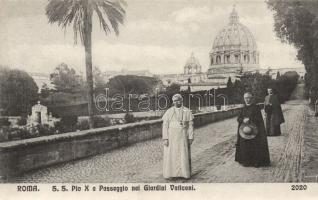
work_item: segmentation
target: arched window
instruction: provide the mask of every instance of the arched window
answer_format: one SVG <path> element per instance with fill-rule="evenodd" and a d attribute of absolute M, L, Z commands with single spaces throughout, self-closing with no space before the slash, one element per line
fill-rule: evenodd
<path fill-rule="evenodd" d="M 249 55 L 244 55 L 244 61 L 245 63 L 249 63 Z"/>
<path fill-rule="evenodd" d="M 211 58 L 211 65 L 215 64 L 213 62 L 213 58 Z"/>
<path fill-rule="evenodd" d="M 218 55 L 216 58 L 216 63 L 219 64 L 221 63 L 221 57 Z"/>
<path fill-rule="evenodd" d="M 239 63 L 239 55 L 235 55 L 235 63 Z"/>
<path fill-rule="evenodd" d="M 230 59 L 230 55 L 226 55 L 226 63 L 231 63 Z"/>

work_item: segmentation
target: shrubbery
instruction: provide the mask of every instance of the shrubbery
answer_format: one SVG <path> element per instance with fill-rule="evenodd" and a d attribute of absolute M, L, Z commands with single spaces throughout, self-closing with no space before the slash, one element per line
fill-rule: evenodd
<path fill-rule="evenodd" d="M 18 119 L 17 124 L 17 125 L 21 126 L 25 126 L 27 123 L 27 118 L 24 116 L 22 116 Z"/>
<path fill-rule="evenodd" d="M 104 118 L 100 116 L 94 116 L 93 119 L 94 123 L 94 127 L 97 128 L 110 126 L 111 124 L 110 120 L 107 116 L 107 118 Z"/>
<path fill-rule="evenodd" d="M 89 123 L 88 119 L 83 120 L 79 121 L 76 125 L 76 129 L 79 130 L 88 130 L 89 128 Z"/>
<path fill-rule="evenodd" d="M 295 72 L 287 72 L 280 76 L 275 80 L 271 78 L 271 76 L 267 74 L 263 75 L 264 74 L 256 73 L 252 74 L 252 73 L 243 75 L 240 80 L 235 81 L 234 85 L 228 88 L 230 94 L 228 95 L 232 98 L 231 101 L 233 103 L 243 103 L 243 94 L 245 91 L 249 91 L 253 93 L 255 97 L 255 101 L 258 103 L 263 103 L 264 99 L 267 94 L 267 88 L 270 87 L 274 89 L 274 92 L 278 94 L 279 99 L 282 103 L 288 100 L 291 94 L 295 88 L 299 79 L 299 75 Z"/>
<path fill-rule="evenodd" d="M 94 123 L 94 127 L 97 128 L 106 127 L 112 125 L 110 119 L 106 117 L 96 116 L 94 116 L 93 119 Z M 88 130 L 89 128 L 89 123 L 88 119 L 83 119 L 85 120 L 82 120 L 76 124 L 76 129 L 79 130 Z"/>
<path fill-rule="evenodd" d="M 0 142 L 7 141 L 8 139 L 8 129 L 10 128 L 6 127 L 0 127 Z"/>
<path fill-rule="evenodd" d="M 129 113 L 126 113 L 124 117 L 125 122 L 128 123 L 132 123 L 136 121 L 136 120 L 133 114 Z"/>
<path fill-rule="evenodd" d="M 51 135 L 56 134 L 56 129 L 47 125 L 43 125 L 39 124 L 40 125 L 32 126 L 34 125 L 28 126 L 24 126 L 23 128 L 11 127 L 1 127 L 0 130 L 0 142 L 11 140 L 15 140 L 33 138 L 43 136 Z"/>
<path fill-rule="evenodd" d="M 63 116 L 60 121 L 55 124 L 55 128 L 61 133 L 67 132 L 71 132 L 76 131 L 76 126 L 78 121 L 78 117 L 76 116 L 72 116 L 73 115 L 69 116 Z"/>
<path fill-rule="evenodd" d="M 47 126 L 49 125 L 43 124 L 45 125 L 38 125 L 37 128 L 38 131 L 40 136 L 44 136 L 56 134 L 56 129 L 52 127 Z"/>
<path fill-rule="evenodd" d="M 11 123 L 8 118 L 0 118 L 0 127 L 6 126 L 10 126 L 11 124 Z"/>
<path fill-rule="evenodd" d="M 26 72 L 22 70 L 12 69 L 5 67 L 0 65 L 0 110 L 3 109 L 3 115 L 10 116 L 19 116 L 23 114 L 27 114 L 30 110 L 30 105 L 34 105 L 38 97 L 38 88 L 33 78 Z"/>

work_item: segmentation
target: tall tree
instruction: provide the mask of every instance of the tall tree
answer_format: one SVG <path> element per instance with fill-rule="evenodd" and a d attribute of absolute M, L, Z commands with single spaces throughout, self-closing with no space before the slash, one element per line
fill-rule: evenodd
<path fill-rule="evenodd" d="M 47 98 L 50 94 L 50 89 L 46 83 L 44 83 L 41 88 L 40 92 L 40 96 L 43 98 Z"/>
<path fill-rule="evenodd" d="M 100 67 L 94 66 L 93 69 L 93 74 L 94 88 L 102 88 L 106 87 L 106 82 L 104 77 L 100 69 L 98 68 Z"/>
<path fill-rule="evenodd" d="M 38 98 L 38 88 L 33 78 L 29 74 L 24 71 L 19 70 L 15 69 L 1 68 L 0 66 L 0 110 L 2 110 L 4 115 L 10 115 L 14 116 L 25 115 L 29 113 L 31 109 L 31 106 L 35 104 Z"/>
<path fill-rule="evenodd" d="M 180 85 L 176 83 L 173 83 L 167 87 L 166 90 L 167 95 L 172 96 L 177 93 L 180 93 Z"/>
<path fill-rule="evenodd" d="M 233 87 L 233 83 L 232 82 L 231 77 L 229 77 L 227 83 L 227 88 L 232 88 Z"/>
<path fill-rule="evenodd" d="M 268 0 L 267 2 L 270 9 L 274 10 L 274 16 L 275 22 L 274 26 L 277 36 L 284 42 L 293 44 L 297 48 L 298 52 L 297 56 L 299 60 L 301 60 L 305 67 L 307 73 L 305 82 L 306 80 L 307 89 L 310 89 L 315 96 L 311 98 L 318 98 L 318 1 L 314 0 Z"/>
<path fill-rule="evenodd" d="M 279 80 L 281 76 L 279 71 L 277 71 L 276 78 L 278 80 Z"/>
<path fill-rule="evenodd" d="M 50 0 L 46 8 L 46 14 L 49 20 L 49 23 L 56 23 L 63 28 L 72 25 L 74 33 L 74 40 L 76 44 L 78 35 L 79 34 L 82 43 L 85 49 L 86 71 L 87 87 L 88 101 L 89 123 L 91 129 L 94 125 L 93 118 L 93 104 L 94 106 L 93 97 L 93 90 L 94 84 L 93 84 L 92 61 L 92 39 L 93 13 L 95 12 L 99 20 L 101 28 L 103 29 L 106 35 L 110 33 L 112 28 L 116 35 L 120 34 L 119 33 L 119 24 L 123 24 L 125 15 L 125 11 L 123 7 L 126 5 L 125 0 Z"/>
<path fill-rule="evenodd" d="M 157 78 L 144 76 L 126 75 L 120 75 L 112 78 L 111 78 L 107 84 L 107 86 L 110 90 L 110 95 L 120 94 L 124 96 L 124 98 L 128 98 L 129 93 L 130 94 L 136 94 L 138 95 L 148 93 L 146 94 L 153 95 L 157 93 L 156 89 L 160 89 L 162 86 L 162 81 Z"/>
<path fill-rule="evenodd" d="M 50 74 L 50 79 L 51 83 L 55 86 L 55 89 L 59 92 L 76 93 L 83 90 L 82 89 L 84 84 L 83 85 L 83 80 L 82 76 L 78 75 L 74 69 L 69 67 L 68 68 L 68 64 L 62 63 L 55 68 L 54 72 Z"/>

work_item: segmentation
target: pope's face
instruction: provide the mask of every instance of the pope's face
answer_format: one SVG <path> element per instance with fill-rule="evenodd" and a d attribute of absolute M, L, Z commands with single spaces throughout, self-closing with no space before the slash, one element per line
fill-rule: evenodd
<path fill-rule="evenodd" d="M 251 104 L 252 102 L 252 97 L 253 99 L 252 95 L 247 93 L 247 94 L 244 95 L 244 100 L 247 105 Z"/>
<path fill-rule="evenodd" d="M 182 106 L 182 100 L 177 100 L 173 101 L 174 106 L 178 108 Z"/>
<path fill-rule="evenodd" d="M 273 94 L 273 90 L 270 88 L 266 91 L 268 91 L 268 94 Z"/>

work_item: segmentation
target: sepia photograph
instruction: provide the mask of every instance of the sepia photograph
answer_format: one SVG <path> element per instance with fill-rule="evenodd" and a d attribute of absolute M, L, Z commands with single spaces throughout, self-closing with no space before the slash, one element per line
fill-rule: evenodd
<path fill-rule="evenodd" d="M 121 192 L 131 190 L 130 184 L 143 183 L 131 189 L 143 191 L 193 191 L 201 189 L 197 184 L 215 185 L 221 183 L 228 187 L 233 183 L 289 183 L 288 190 L 307 190 L 309 183 L 318 183 L 318 1 L 311 0 L 0 0 L 0 185 L 4 187 L 10 184 L 18 185 L 16 191 L 39 191 L 39 184 L 96 184 L 96 190 Z M 86 188 L 75 185 L 63 187 L 52 185 L 52 191 L 68 190 L 79 191 Z"/>

